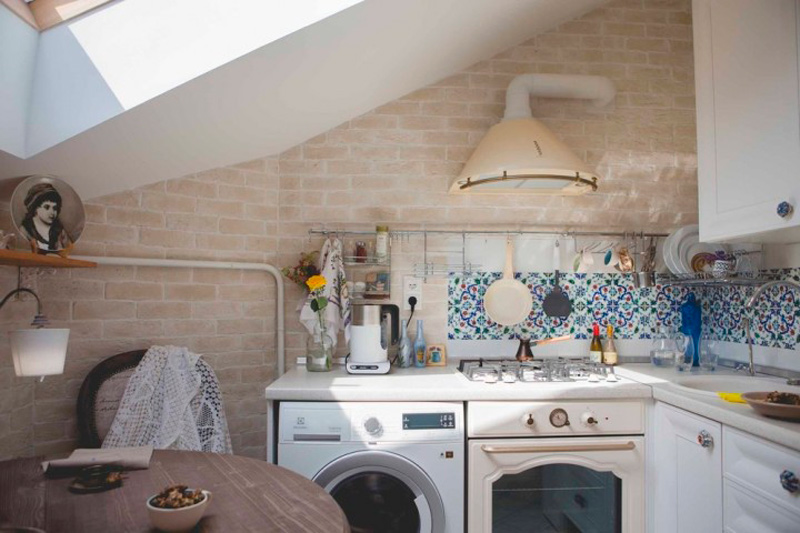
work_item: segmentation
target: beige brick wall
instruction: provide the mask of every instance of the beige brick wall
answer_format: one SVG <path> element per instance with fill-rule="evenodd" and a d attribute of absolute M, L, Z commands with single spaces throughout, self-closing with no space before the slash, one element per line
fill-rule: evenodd
<path fill-rule="evenodd" d="M 80 254 L 269 262 L 282 266 L 296 262 L 298 252 L 318 248 L 321 239 L 307 236 L 311 227 L 372 229 L 379 221 L 394 229 L 411 228 L 519 227 L 665 229 L 697 220 L 694 97 L 690 4 L 689 0 L 619 0 L 436 83 L 358 117 L 277 156 L 197 174 L 86 202 L 89 224 L 78 246 Z M 38 382 L 14 377 L 6 341 L 0 338 L 0 457 L 68 450 L 75 443 L 74 401 L 82 379 L 93 365 L 108 355 L 157 343 L 183 344 L 205 354 L 222 382 L 236 452 L 263 458 L 265 444 L 263 387 L 273 378 L 274 365 L 274 285 L 261 273 L 119 267 L 102 267 L 94 270 L 46 272 L 33 277 L 53 321 L 73 329 L 65 375 Z M 534 113 L 604 176 L 598 193 L 578 198 L 509 196 L 456 196 L 446 193 L 449 184 L 486 130 L 503 114 L 505 89 L 514 75 L 531 72 L 596 74 L 610 76 L 619 91 L 615 103 L 603 110 L 590 109 L 583 101 L 533 100 Z M 424 288 L 426 333 L 429 342 L 444 340 L 446 333 L 446 282 L 432 277 Z M 287 284 L 287 363 L 304 351 L 305 338 L 295 311 L 301 291 Z M 393 243 L 393 280 L 395 284 L 421 259 L 421 242 L 414 238 Z M 12 304 L 0 314 L 6 332 L 33 308 L 25 302 Z M 16 285 L 16 270 L 0 270 L 0 288 L 7 290 Z M 446 242 L 431 242 L 431 251 L 445 251 Z"/>

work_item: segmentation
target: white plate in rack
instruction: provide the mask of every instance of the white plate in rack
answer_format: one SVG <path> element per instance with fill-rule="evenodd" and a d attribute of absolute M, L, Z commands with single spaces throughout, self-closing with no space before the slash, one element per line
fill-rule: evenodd
<path fill-rule="evenodd" d="M 681 273 L 677 259 L 678 259 L 677 241 L 676 237 L 683 228 L 679 228 L 672 232 L 665 240 L 663 247 L 663 255 L 665 264 L 671 273 L 676 275 Z"/>

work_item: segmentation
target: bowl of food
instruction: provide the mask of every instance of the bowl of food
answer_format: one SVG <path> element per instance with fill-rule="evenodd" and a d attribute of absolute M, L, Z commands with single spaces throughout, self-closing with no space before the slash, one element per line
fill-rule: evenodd
<path fill-rule="evenodd" d="M 757 412 L 762 415 L 770 417 L 788 420 L 800 421 L 800 394 L 785 392 L 774 391 L 772 392 L 748 392 L 741 395 L 744 400 Z"/>
<path fill-rule="evenodd" d="M 167 533 L 178 533 L 191 531 L 201 519 L 212 497 L 212 493 L 208 491 L 199 489 L 191 489 L 184 485 L 175 485 L 166 488 L 161 492 L 148 498 L 146 504 L 151 523 L 156 528 Z"/>

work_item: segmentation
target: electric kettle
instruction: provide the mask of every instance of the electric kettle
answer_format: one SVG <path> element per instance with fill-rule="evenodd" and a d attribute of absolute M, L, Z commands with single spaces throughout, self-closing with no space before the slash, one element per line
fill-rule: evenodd
<path fill-rule="evenodd" d="M 388 304 L 354 304 L 352 310 L 352 319 L 350 341 L 350 352 L 346 367 L 349 373 L 387 373 L 390 367 L 389 358 L 389 349 L 398 342 L 399 334 L 399 306 Z"/>

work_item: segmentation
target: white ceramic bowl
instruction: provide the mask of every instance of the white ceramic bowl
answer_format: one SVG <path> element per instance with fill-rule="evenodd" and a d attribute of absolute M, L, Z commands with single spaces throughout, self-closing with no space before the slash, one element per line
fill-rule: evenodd
<path fill-rule="evenodd" d="M 146 505 L 152 526 L 162 531 L 169 533 L 181 533 L 191 531 L 197 524 L 203 516 L 205 510 L 212 498 L 212 493 L 203 489 L 201 493 L 205 496 L 203 500 L 193 505 L 176 509 L 165 509 L 153 506 L 150 501 L 159 494 L 151 495 L 146 501 Z"/>

